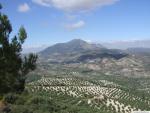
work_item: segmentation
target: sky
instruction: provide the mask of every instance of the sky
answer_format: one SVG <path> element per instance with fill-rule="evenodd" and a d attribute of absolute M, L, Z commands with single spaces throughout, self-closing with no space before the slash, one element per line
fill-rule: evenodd
<path fill-rule="evenodd" d="M 28 34 L 28 38 L 26 41 L 25 46 L 29 47 L 35 46 L 33 47 L 44 45 L 51 45 L 60 42 L 65 42 L 74 39 L 82 39 L 87 41 L 98 42 L 122 41 L 135 40 L 144 40 L 150 39 L 150 0 L 0 0 L 3 7 L 2 12 L 8 15 L 12 25 L 13 29 L 11 36 L 17 34 L 20 26 L 24 26 Z"/>

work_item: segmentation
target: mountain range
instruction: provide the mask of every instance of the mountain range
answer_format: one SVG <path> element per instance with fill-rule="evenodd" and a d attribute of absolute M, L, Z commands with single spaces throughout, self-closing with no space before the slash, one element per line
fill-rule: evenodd
<path fill-rule="evenodd" d="M 131 77 L 150 76 L 149 66 L 150 62 L 148 64 L 148 57 L 143 57 L 146 53 L 140 54 L 142 55 L 136 55 L 142 51 L 149 52 L 149 50 L 141 49 L 139 51 L 135 51 L 132 49 L 123 50 L 115 49 L 108 49 L 103 46 L 99 44 L 92 44 L 82 40 L 78 39 L 75 39 L 70 41 L 69 42 L 56 44 L 47 48 L 39 53 L 39 62 L 41 62 L 53 64 L 60 64 L 64 66 L 66 66 L 92 70 L 95 71 L 99 71 L 107 75 L 118 75 Z"/>
<path fill-rule="evenodd" d="M 39 53 L 43 54 L 41 55 L 50 54 L 54 54 L 58 53 L 59 55 L 59 53 L 64 54 L 69 53 L 82 52 L 88 50 L 97 50 L 105 47 L 101 46 L 103 45 L 97 44 L 90 44 L 85 41 L 84 41 L 80 39 L 76 39 L 72 40 L 66 43 L 59 43 L 49 47 Z"/>
<path fill-rule="evenodd" d="M 102 43 L 102 45 L 108 48 L 115 49 L 121 49 L 125 50 L 129 48 L 150 48 L 150 40 L 146 39 L 148 40 L 140 40 L 126 41 L 118 41 L 110 42 Z"/>
<path fill-rule="evenodd" d="M 92 44 L 87 42 L 80 39 L 75 39 L 65 43 L 59 43 L 49 47 L 39 53 L 40 56 L 46 60 L 53 62 L 53 61 L 56 62 L 56 61 L 65 63 L 69 63 L 75 62 L 77 63 L 89 60 L 93 60 L 94 59 L 107 57 L 117 59 L 119 59 L 128 55 L 124 52 L 120 50 L 116 49 L 108 49 L 103 46 L 99 44 Z"/>
<path fill-rule="evenodd" d="M 102 42 L 101 44 L 98 42 L 94 43 L 96 42 L 91 42 L 89 43 L 95 45 L 100 46 L 111 49 L 118 49 L 125 50 L 131 48 L 129 49 L 134 48 L 135 50 L 135 48 L 139 49 L 140 48 L 146 49 L 144 48 L 149 49 L 150 47 L 150 40 L 136 40 L 132 41 L 122 41 L 106 42 Z M 24 47 L 23 49 L 23 53 L 28 53 L 32 52 L 37 53 L 44 50 L 45 49 L 51 45 L 43 45 L 45 46 L 30 47 Z M 64 43 L 58 43 L 60 44 L 55 44 L 57 45 L 61 45 Z M 76 38 L 75 40 L 77 40 Z"/>

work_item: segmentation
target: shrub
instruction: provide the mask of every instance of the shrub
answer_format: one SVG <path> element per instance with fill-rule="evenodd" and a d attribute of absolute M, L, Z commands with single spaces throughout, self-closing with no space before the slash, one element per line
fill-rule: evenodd
<path fill-rule="evenodd" d="M 13 93 L 10 93 L 4 96 L 4 101 L 11 104 L 14 104 L 17 99 L 18 99 L 18 95 Z"/>

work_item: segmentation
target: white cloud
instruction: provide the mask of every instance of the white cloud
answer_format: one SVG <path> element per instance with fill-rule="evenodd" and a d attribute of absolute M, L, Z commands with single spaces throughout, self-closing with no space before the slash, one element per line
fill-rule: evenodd
<path fill-rule="evenodd" d="M 65 25 L 65 27 L 69 30 L 73 30 L 81 28 L 85 26 L 85 22 L 81 20 L 80 21 L 73 23 Z"/>
<path fill-rule="evenodd" d="M 108 5 L 114 4 L 116 2 L 120 0 L 32 0 L 33 2 L 38 4 L 41 5 L 49 7 L 51 6 L 61 10 L 69 12 L 77 11 L 81 12 L 79 11 L 83 12 L 81 11 L 87 11 L 98 7 L 102 7 Z"/>
<path fill-rule="evenodd" d="M 51 6 L 52 2 L 52 0 L 32 0 L 33 2 L 38 4 L 44 6 L 48 7 Z"/>
<path fill-rule="evenodd" d="M 29 5 L 26 3 L 22 4 L 18 6 L 18 11 L 21 12 L 28 12 L 30 9 Z"/>

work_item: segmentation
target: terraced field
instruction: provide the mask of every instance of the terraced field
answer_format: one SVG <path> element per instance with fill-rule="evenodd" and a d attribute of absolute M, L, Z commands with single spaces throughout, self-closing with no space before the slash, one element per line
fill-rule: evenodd
<path fill-rule="evenodd" d="M 146 110 L 150 110 L 150 99 L 148 99 L 145 95 L 143 99 L 142 96 L 136 95 L 135 93 L 131 93 L 131 91 L 125 90 L 125 88 L 123 86 L 108 80 L 102 79 L 85 79 L 78 77 L 57 77 L 59 78 L 53 77 L 42 77 L 42 78 L 36 81 L 30 82 L 26 87 L 29 92 L 45 92 L 50 93 L 48 94 L 54 93 L 58 96 L 62 95 L 67 96 L 81 100 L 75 103 L 77 104 L 81 104 L 82 102 L 86 102 L 88 106 L 101 111 L 111 113 L 133 113 L 131 112 L 135 110 L 137 111 Z"/>

